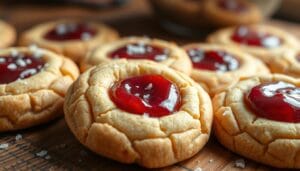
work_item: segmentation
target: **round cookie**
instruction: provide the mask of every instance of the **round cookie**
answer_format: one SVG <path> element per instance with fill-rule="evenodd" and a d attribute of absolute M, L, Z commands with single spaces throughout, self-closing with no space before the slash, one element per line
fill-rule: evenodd
<path fill-rule="evenodd" d="M 66 121 L 72 132 L 81 143 L 93 151 L 106 157 L 125 163 L 137 163 L 145 167 L 154 168 L 167 166 L 191 157 L 199 151 L 205 145 L 208 140 L 210 133 L 212 121 L 212 114 L 211 101 L 207 93 L 197 84 L 186 75 L 169 68 L 163 65 L 149 61 L 127 61 L 123 59 L 92 67 L 81 75 L 68 91 L 64 108 Z"/>
<path fill-rule="evenodd" d="M 14 28 L 12 26 L 5 22 L 0 20 L 0 34 L 1 32 L 0 37 L 1 41 L 0 44 L 0 48 L 5 48 L 10 46 L 14 44 L 16 39 L 16 32 Z"/>
<path fill-rule="evenodd" d="M 139 60 L 144 59 L 151 60 L 156 62 L 161 63 L 183 73 L 190 74 L 192 66 L 189 58 L 183 50 L 174 43 L 168 42 L 163 40 L 146 38 L 147 37 L 128 37 L 103 45 L 89 52 L 86 58 L 82 61 L 80 66 L 82 72 L 91 67 L 92 66 L 108 62 L 116 59 L 120 59 L 125 58 L 129 60 Z"/>
<path fill-rule="evenodd" d="M 227 89 L 234 85 L 239 79 L 252 76 L 259 74 L 268 74 L 269 72 L 268 68 L 260 61 L 248 54 L 244 53 L 233 47 L 226 47 L 221 45 L 205 44 L 198 44 L 190 44 L 183 46 L 186 52 L 191 59 L 193 64 L 193 69 L 190 76 L 197 82 L 201 84 L 207 91 L 213 97 L 216 93 Z"/>
<path fill-rule="evenodd" d="M 248 1 L 244 0 L 207 0 L 204 7 L 207 20 L 211 22 L 211 24 L 217 27 L 231 26 L 234 25 L 253 24 L 257 23 L 262 20 L 262 15 L 257 6 L 254 4 Z"/>
<path fill-rule="evenodd" d="M 213 98 L 214 120 L 214 128 L 215 134 L 218 139 L 224 146 L 241 155 L 261 163 L 280 168 L 300 168 L 300 142 L 299 138 L 300 134 L 300 104 L 299 96 L 300 88 L 300 80 L 287 76 L 274 74 L 260 77 L 253 77 L 239 81 L 232 89 L 219 93 Z"/>
<path fill-rule="evenodd" d="M 70 60 L 62 57 L 52 52 L 32 46 L 32 47 L 2 49 L 0 52 L 0 132 L 15 130 L 31 127 L 43 123 L 47 122 L 57 117 L 62 115 L 63 109 L 64 97 L 68 88 L 77 77 L 78 77 L 79 73 L 77 66 Z"/>
<path fill-rule="evenodd" d="M 251 25 L 245 26 L 233 27 L 222 29 L 208 36 L 208 42 L 213 43 L 227 45 L 236 47 L 241 49 L 246 52 L 251 54 L 261 60 L 267 64 L 269 64 L 274 58 L 279 57 L 287 50 L 295 49 L 299 47 L 299 41 L 292 35 L 278 28 L 272 26 L 262 25 Z"/>
<path fill-rule="evenodd" d="M 269 67 L 272 72 L 275 73 L 280 73 L 298 78 L 300 77 L 300 50 L 288 50 L 284 52 L 282 56 L 274 59 L 275 60 L 270 61 Z"/>
<path fill-rule="evenodd" d="M 84 58 L 88 50 L 92 49 L 97 46 L 104 44 L 117 39 L 119 34 L 111 28 L 103 24 L 99 23 L 88 22 L 72 20 L 60 20 L 58 21 L 48 22 L 40 24 L 24 32 L 21 36 L 19 43 L 21 45 L 25 45 L 25 46 L 33 44 L 37 45 L 37 46 L 51 50 L 59 54 L 65 55 L 67 57 L 71 58 L 73 61 L 78 62 Z"/>

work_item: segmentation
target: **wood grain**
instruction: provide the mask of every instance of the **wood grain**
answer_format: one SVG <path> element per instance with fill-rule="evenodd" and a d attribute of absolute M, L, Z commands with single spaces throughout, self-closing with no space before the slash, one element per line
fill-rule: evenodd
<path fill-rule="evenodd" d="M 9 147 L 0 151 L 0 170 L 90 170 L 127 171 L 146 170 L 136 165 L 125 165 L 94 154 L 84 147 L 76 140 L 67 127 L 62 117 L 47 124 L 21 131 L 0 134 L 0 144 L 8 143 Z M 11 23 L 17 27 L 19 33 L 35 24 L 44 21 L 60 18 L 78 18 L 90 20 L 103 21 L 113 26 L 120 32 L 122 36 L 137 35 L 145 35 L 164 39 L 182 44 L 189 42 L 203 41 L 205 37 L 201 37 L 189 39 L 170 34 L 161 28 L 157 19 L 153 17 L 150 8 L 146 2 L 141 0 L 132 0 L 130 3 L 120 8 L 100 10 L 92 10 L 81 8 L 77 6 L 58 6 L 36 5 L 4 5 L 0 3 L 0 14 L 1 18 Z M 234 161 L 242 157 L 232 153 L 220 145 L 213 136 L 204 149 L 192 158 L 169 167 L 154 170 L 171 171 L 191 171 L 199 167 L 205 171 L 212 170 L 240 170 L 234 167 Z M 294 34 L 300 38 L 300 25 L 279 21 L 274 20 L 265 22 L 280 27 Z M 276 170 L 274 169 L 254 162 L 246 159 L 246 168 L 243 170 Z M 35 154 L 45 149 L 51 158 L 39 157 Z M 21 134 L 23 138 L 17 141 L 15 139 L 16 134 Z"/>

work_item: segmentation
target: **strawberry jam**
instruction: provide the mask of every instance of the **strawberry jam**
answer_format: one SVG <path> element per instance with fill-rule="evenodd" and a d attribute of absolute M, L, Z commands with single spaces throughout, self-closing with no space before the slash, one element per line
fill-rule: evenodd
<path fill-rule="evenodd" d="M 13 54 L 15 55 L 4 56 L 0 56 L 0 84 L 6 84 L 10 83 L 19 79 L 23 79 L 27 78 L 36 74 L 43 68 L 45 64 L 43 60 L 41 58 L 37 58 L 27 55 L 17 54 L 19 55 Z"/>
<path fill-rule="evenodd" d="M 141 42 L 139 43 L 135 43 L 129 44 L 125 46 L 119 48 L 109 54 L 109 57 L 115 59 L 121 58 L 132 59 L 146 59 L 155 61 L 159 62 L 167 59 L 168 57 L 168 50 L 157 46 L 149 45 Z"/>
<path fill-rule="evenodd" d="M 113 102 L 121 109 L 134 114 L 145 115 L 152 117 L 160 117 L 164 116 L 169 115 L 177 111 L 180 107 L 181 100 L 179 91 L 177 87 L 171 82 L 163 77 L 159 75 L 145 75 L 143 76 L 131 77 L 116 83 L 111 87 L 110 92 L 110 96 Z"/>
<path fill-rule="evenodd" d="M 251 89 L 245 98 L 246 103 L 249 107 L 257 116 L 266 118 L 272 120 L 278 121 L 295 123 L 300 122 L 300 89 L 291 84 L 285 82 L 277 82 L 262 84 L 258 85 Z"/>
<path fill-rule="evenodd" d="M 279 37 L 263 32 L 255 31 L 255 30 L 245 26 L 241 26 L 236 28 L 232 36 L 231 37 L 232 40 L 238 43 L 247 45 L 252 46 L 257 46 L 267 48 L 275 48 L 280 46 L 281 44 L 281 40 Z"/>
<path fill-rule="evenodd" d="M 218 2 L 218 6 L 223 9 L 234 12 L 243 12 L 247 10 L 247 6 L 245 4 L 238 0 L 219 0 Z"/>
<path fill-rule="evenodd" d="M 97 31 L 93 28 L 87 24 L 81 23 L 65 23 L 63 24 L 59 24 L 57 25 L 51 30 L 44 35 L 44 38 L 49 40 L 56 41 L 60 41 L 79 40 L 83 40 L 83 41 L 91 39 L 92 37 L 96 35 Z"/>
<path fill-rule="evenodd" d="M 235 70 L 239 67 L 239 61 L 232 55 L 226 52 L 222 51 L 218 51 L 210 50 L 206 51 L 199 49 L 188 49 L 187 52 L 192 61 L 193 65 L 194 68 L 206 70 L 217 71 L 223 72 Z"/>

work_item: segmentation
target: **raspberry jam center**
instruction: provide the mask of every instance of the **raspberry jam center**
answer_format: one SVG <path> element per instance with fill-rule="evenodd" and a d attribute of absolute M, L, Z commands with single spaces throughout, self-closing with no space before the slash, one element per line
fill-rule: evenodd
<path fill-rule="evenodd" d="M 279 37 L 266 33 L 267 32 L 255 31 L 255 30 L 248 27 L 243 26 L 239 26 L 241 27 L 236 28 L 232 36 L 231 37 L 232 40 L 238 43 L 247 45 L 252 46 L 257 46 L 267 48 L 275 48 L 281 45 L 281 40 Z"/>
<path fill-rule="evenodd" d="M 210 50 L 206 51 L 199 49 L 188 49 L 187 52 L 189 56 L 192 61 L 193 65 L 194 68 L 208 70 L 225 72 L 228 71 L 236 70 L 239 66 L 239 61 L 232 55 L 226 52 L 222 51 L 218 51 Z"/>
<path fill-rule="evenodd" d="M 247 10 L 247 6 L 245 4 L 238 0 L 219 0 L 218 2 L 218 6 L 223 9 L 234 12 L 243 12 Z"/>
<path fill-rule="evenodd" d="M 171 82 L 163 77 L 159 75 L 146 75 L 142 76 L 132 77 L 121 81 L 114 84 L 110 90 L 110 96 L 113 102 L 121 109 L 134 114 L 144 115 L 152 117 L 160 117 L 171 114 L 179 110 L 181 101 L 179 92 L 177 87 Z"/>
<path fill-rule="evenodd" d="M 60 41 L 77 40 L 81 40 L 85 41 L 90 39 L 94 36 L 96 35 L 97 31 L 89 25 L 88 24 L 80 23 L 62 23 L 64 24 L 59 24 L 57 25 L 51 30 L 44 35 L 44 38 L 54 41 Z"/>
<path fill-rule="evenodd" d="M 0 59 L 0 84 L 6 84 L 10 83 L 19 79 L 24 79 L 34 75 L 38 73 L 43 68 L 45 64 L 43 60 L 41 58 L 37 58 L 27 55 L 23 55 L 21 54 L 17 55 L 13 55 L 5 56 L 1 56 Z"/>
<path fill-rule="evenodd" d="M 168 49 L 165 49 L 157 46 L 145 44 L 146 43 L 133 43 L 119 48 L 109 54 L 109 57 L 113 59 L 123 58 L 130 59 L 146 59 L 156 61 L 158 62 L 166 60 L 168 57 Z"/>
<path fill-rule="evenodd" d="M 296 123 L 300 122 L 300 89 L 291 84 L 285 82 L 277 82 L 262 84 L 258 85 L 251 89 L 249 93 L 245 98 L 246 103 L 249 107 L 249 108 L 253 110 L 256 115 L 272 120 L 286 122 Z"/>

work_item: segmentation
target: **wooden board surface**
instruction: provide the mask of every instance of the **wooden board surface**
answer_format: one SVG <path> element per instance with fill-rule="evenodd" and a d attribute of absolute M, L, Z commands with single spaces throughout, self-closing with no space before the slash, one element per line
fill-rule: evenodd
<path fill-rule="evenodd" d="M 8 148 L 0 150 L 0 170 L 98 170 L 119 171 L 123 170 L 134 171 L 144 169 L 136 165 L 125 165 L 94 154 L 84 147 L 76 140 L 67 127 L 62 117 L 47 124 L 21 131 L 0 134 L 0 144 L 9 144 Z M 171 34 L 160 28 L 158 21 L 151 15 L 151 11 L 147 3 L 141 0 L 132 0 L 130 3 L 123 7 L 115 9 L 95 10 L 84 9 L 75 6 L 69 7 L 64 6 L 30 5 L 4 5 L 0 3 L 0 17 L 15 25 L 19 33 L 33 25 L 43 21 L 60 18 L 79 18 L 106 22 L 114 27 L 120 32 L 122 36 L 135 35 L 144 35 L 175 41 L 181 44 L 191 42 L 201 41 L 205 38 L 189 39 L 176 36 Z M 234 161 L 242 157 L 232 153 L 220 145 L 213 136 L 204 149 L 192 158 L 169 167 L 154 170 L 173 171 L 191 171 L 199 167 L 205 171 L 210 170 L 240 170 L 234 167 Z M 278 26 L 294 34 L 300 38 L 300 25 L 276 20 L 266 21 L 266 23 Z M 274 169 L 254 162 L 246 159 L 246 168 L 242 170 L 276 170 Z M 48 157 L 38 157 L 36 154 L 46 149 Z M 22 135 L 22 139 L 16 141 L 15 139 L 17 134 Z"/>

